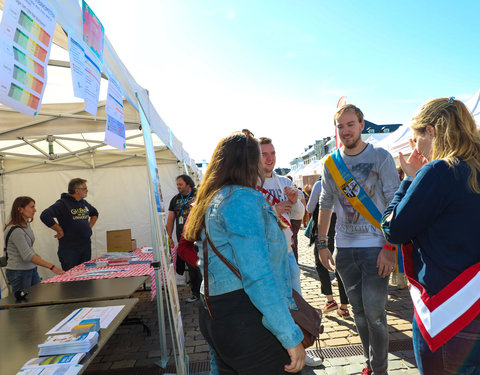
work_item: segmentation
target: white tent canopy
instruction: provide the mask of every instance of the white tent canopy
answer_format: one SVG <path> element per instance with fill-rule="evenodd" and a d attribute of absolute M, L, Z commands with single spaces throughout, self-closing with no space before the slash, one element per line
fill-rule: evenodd
<path fill-rule="evenodd" d="M 106 119 L 105 104 L 107 81 L 102 78 L 100 100 L 96 119 L 84 110 L 84 103 L 73 95 L 68 59 L 66 30 L 74 30 L 77 34 L 82 35 L 82 11 L 78 0 L 48 0 L 56 12 L 57 21 L 52 48 L 48 70 L 48 78 L 42 106 L 37 117 L 33 119 L 0 104 L 0 167 L 2 212 L 0 218 L 3 222 L 8 217 L 11 205 L 16 196 L 27 195 L 35 199 L 38 212 L 32 225 L 36 238 L 34 249 L 44 258 L 57 263 L 57 241 L 52 230 L 44 226 L 38 218 L 42 210 L 54 203 L 67 188 L 68 180 L 78 177 L 86 179 L 89 190 L 87 200 L 99 210 L 99 219 L 95 225 L 92 240 L 92 255 L 97 256 L 106 251 L 106 231 L 130 228 L 139 246 L 152 246 L 152 239 L 150 221 L 150 200 L 143 134 L 138 109 L 141 104 L 154 135 L 153 139 L 162 196 L 166 207 L 176 191 L 175 177 L 187 169 L 190 174 L 198 174 L 198 169 L 180 142 L 158 114 L 149 99 L 147 91 L 140 86 L 130 74 L 118 57 L 106 36 L 102 71 L 114 76 L 121 86 L 124 102 L 126 134 L 126 151 L 117 150 L 103 143 Z M 48 270 L 38 269 L 42 277 L 52 275 Z M 0 0 L 0 9 L 3 9 L 4 0 Z"/>
<path fill-rule="evenodd" d="M 107 36 L 105 34 L 103 65 L 102 72 L 108 72 L 116 78 L 121 86 L 124 97 L 131 104 L 134 109 L 138 111 L 138 104 L 140 101 L 152 129 L 166 146 L 171 150 L 178 160 L 182 161 L 194 171 L 198 171 L 195 163 L 183 148 L 182 144 L 175 136 L 171 130 L 164 122 L 158 114 L 149 99 L 147 91 L 140 86 L 131 75 L 117 55 Z M 78 35 L 82 35 L 82 10 L 78 0 L 48 0 L 56 12 L 56 21 L 57 23 L 53 39 L 53 43 L 68 51 L 68 38 L 65 31 L 72 30 Z M 0 0 L 0 9 L 3 9 L 4 0 Z M 50 62 L 55 56 L 51 55 Z M 57 65 L 65 65 L 61 63 Z M 43 105 L 41 111 L 43 113 Z"/>
<path fill-rule="evenodd" d="M 401 152 L 405 155 L 409 154 L 413 151 L 409 143 L 413 136 L 410 124 L 404 124 L 384 139 L 376 143 L 377 146 L 382 147 L 389 151 L 393 157 L 398 157 L 398 153 Z M 472 97 L 465 102 L 466 107 L 470 110 L 475 120 L 478 128 L 480 128 L 480 90 L 478 90 Z"/>

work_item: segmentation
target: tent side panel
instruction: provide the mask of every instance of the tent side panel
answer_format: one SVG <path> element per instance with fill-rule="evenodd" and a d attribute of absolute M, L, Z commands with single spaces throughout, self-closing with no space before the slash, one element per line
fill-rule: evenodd
<path fill-rule="evenodd" d="M 41 212 L 57 200 L 62 192 L 66 192 L 69 180 L 78 177 L 86 179 L 89 190 L 87 200 L 99 210 L 99 219 L 95 225 L 92 240 L 92 257 L 98 256 L 106 251 L 106 230 L 132 228 L 132 237 L 137 240 L 137 246 L 152 246 L 151 236 L 146 165 L 137 166 L 118 168 L 104 168 L 92 170 L 71 170 L 44 172 L 8 174 L 4 176 L 5 206 L 7 220 L 14 199 L 18 196 L 23 195 L 31 196 L 36 202 L 37 212 L 31 226 L 36 238 L 34 248 L 37 253 L 44 258 L 59 265 L 57 254 L 58 244 L 53 231 L 45 226 L 39 219 Z M 176 192 L 175 178 L 177 174 L 178 168 L 176 163 L 159 164 L 159 173 L 163 196 L 167 207 L 170 200 Z M 52 277 L 52 273 L 40 267 L 39 272 L 42 278 Z"/>

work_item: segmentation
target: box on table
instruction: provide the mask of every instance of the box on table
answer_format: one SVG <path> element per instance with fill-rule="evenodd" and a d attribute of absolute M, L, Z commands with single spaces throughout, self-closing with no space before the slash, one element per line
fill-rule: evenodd
<path fill-rule="evenodd" d="M 132 250 L 131 229 L 125 229 L 121 230 L 114 230 L 106 232 L 107 242 L 107 252 L 128 252 Z"/>

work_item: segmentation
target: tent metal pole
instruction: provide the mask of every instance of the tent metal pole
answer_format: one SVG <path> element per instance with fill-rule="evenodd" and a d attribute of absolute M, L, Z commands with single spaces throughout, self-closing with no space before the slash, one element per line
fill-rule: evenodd
<path fill-rule="evenodd" d="M 131 155 L 133 156 L 122 158 L 124 159 L 120 159 L 96 165 L 97 168 L 104 167 L 104 166 L 114 164 L 123 161 L 131 159 L 137 157 L 137 155 Z"/>
<path fill-rule="evenodd" d="M 6 150 L 10 150 L 11 149 L 25 146 L 24 143 L 25 142 L 18 142 L 20 143 L 16 144 L 2 148 L 1 147 L 0 152 L 2 152 Z M 43 138 L 41 139 L 30 140 L 31 143 L 37 143 L 43 141 Z M 19 138 L 18 138 L 14 140 L 23 141 Z"/>
<path fill-rule="evenodd" d="M 47 164 L 60 166 L 67 167 L 71 169 L 90 169 L 90 168 L 82 166 L 75 166 L 70 164 L 62 163 L 57 163 L 45 160 L 45 161 L 39 163 L 33 164 L 27 166 L 14 169 L 3 172 L 5 174 L 13 173 L 18 171 L 32 168 Z"/>
<path fill-rule="evenodd" d="M 50 121 L 55 119 L 59 117 L 58 114 L 55 114 L 51 113 L 53 114 L 49 114 L 45 115 L 51 117 L 44 119 L 38 119 L 35 121 L 33 121 L 23 125 L 8 129 L 9 130 L 0 131 L 0 135 L 11 133 L 11 132 L 22 129 L 38 125 L 42 123 Z M 0 111 L 9 112 L 17 112 L 17 111 L 9 109 L 10 108 L 2 108 Z M 69 113 L 72 114 L 72 115 L 76 113 L 83 112 L 83 108 L 82 110 L 77 110 Z M 37 116 L 41 116 L 42 115 L 41 111 Z M 66 115 L 68 114 L 64 114 L 64 116 Z"/>
<path fill-rule="evenodd" d="M 175 345 L 175 331 L 169 310 L 167 279 L 166 275 L 167 269 L 165 262 L 165 254 L 167 247 L 164 240 L 163 233 L 160 223 L 158 211 L 162 208 L 157 206 L 154 188 L 159 188 L 159 205 L 163 205 L 160 188 L 160 184 L 153 186 L 157 183 L 152 175 L 158 170 L 156 166 L 156 160 L 150 155 L 151 160 L 150 162 L 149 157 L 145 157 L 148 180 L 148 187 L 150 199 L 150 213 L 152 236 L 152 247 L 157 293 L 157 311 L 161 360 L 156 364 L 165 369 L 168 362 L 166 335 L 165 314 L 163 300 L 163 293 L 165 296 L 165 302 L 168 314 L 174 355 L 175 364 L 177 365 L 177 357 Z M 151 136 L 150 125 L 145 115 L 140 101 L 137 94 L 140 117 L 142 121 L 142 129 L 145 151 L 149 153 L 154 152 Z M 164 294 L 162 290 L 162 285 L 164 288 Z"/>
<path fill-rule="evenodd" d="M 70 149 L 65 145 L 57 139 L 55 137 L 54 141 L 66 150 L 71 153 L 74 152 Z M 82 162 L 87 165 L 91 168 L 93 167 L 92 165 L 78 156 L 79 155 L 74 154 L 74 156 L 80 160 Z"/>
<path fill-rule="evenodd" d="M 39 147 L 32 143 L 22 137 L 21 140 L 39 152 L 49 159 L 50 159 L 50 155 L 39 148 Z"/>

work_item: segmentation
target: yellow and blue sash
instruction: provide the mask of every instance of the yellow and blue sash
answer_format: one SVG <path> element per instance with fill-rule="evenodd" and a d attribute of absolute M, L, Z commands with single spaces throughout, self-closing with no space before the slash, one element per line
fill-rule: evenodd
<path fill-rule="evenodd" d="M 325 164 L 337 185 L 350 203 L 361 215 L 377 228 L 381 230 L 380 222 L 381 222 L 382 215 L 371 199 L 361 186 L 355 179 L 346 166 L 340 154 L 340 150 L 338 150 L 328 156 L 325 162 Z"/>

